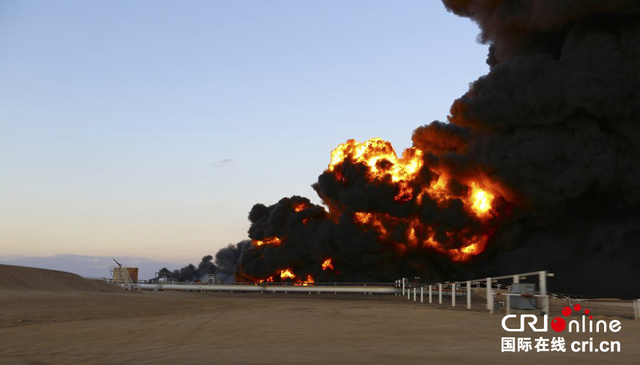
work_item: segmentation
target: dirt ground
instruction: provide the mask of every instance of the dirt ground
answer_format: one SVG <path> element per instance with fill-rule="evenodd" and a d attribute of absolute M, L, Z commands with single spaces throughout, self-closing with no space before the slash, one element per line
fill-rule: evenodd
<path fill-rule="evenodd" d="M 567 343 L 566 352 L 501 352 L 501 338 L 510 336 L 535 338 L 559 335 L 549 329 L 549 333 L 506 333 L 501 326 L 502 315 L 416 303 L 397 296 L 313 294 L 262 294 L 178 292 L 126 292 L 66 276 L 50 286 L 53 290 L 15 288 L 0 281 L 0 364 L 174 364 L 191 362 L 233 364 L 356 364 L 405 363 L 491 364 L 536 363 L 557 364 L 571 362 L 578 364 L 622 363 L 637 364 L 640 357 L 640 320 L 599 316 L 593 311 L 594 319 L 620 320 L 623 328 L 619 333 L 561 333 Z M 590 339 L 596 344 L 604 340 L 620 341 L 620 353 L 572 352 L 569 345 L 573 341 Z M 13 270 L 4 266 L 1 270 Z"/>

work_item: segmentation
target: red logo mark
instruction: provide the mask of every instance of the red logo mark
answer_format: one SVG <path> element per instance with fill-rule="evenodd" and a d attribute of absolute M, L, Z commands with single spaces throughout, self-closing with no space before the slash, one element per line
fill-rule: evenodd
<path fill-rule="evenodd" d="M 566 321 L 561 317 L 555 317 L 551 322 L 551 327 L 555 332 L 559 332 L 563 331 L 566 327 Z M 562 315 L 566 317 L 570 316 L 572 313 L 572 308 L 566 305 L 562 310 Z M 581 305 L 576 303 L 573 307 L 574 312 L 579 312 L 581 309 Z M 585 315 L 590 313 L 589 309 L 585 309 L 584 311 Z M 593 316 L 589 316 L 589 319 L 593 319 Z"/>

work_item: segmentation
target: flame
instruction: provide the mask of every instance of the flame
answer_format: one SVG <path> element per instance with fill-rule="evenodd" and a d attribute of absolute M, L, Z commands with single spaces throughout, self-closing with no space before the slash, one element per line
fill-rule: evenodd
<path fill-rule="evenodd" d="M 418 238 L 417 236 L 415 224 L 413 224 L 409 227 L 407 235 L 407 240 L 410 245 L 415 247 L 418 243 Z"/>
<path fill-rule="evenodd" d="M 378 238 L 382 241 L 390 241 L 391 232 L 402 232 L 403 242 L 390 242 L 398 245 L 407 247 L 421 247 L 432 250 L 448 256 L 452 260 L 458 262 L 464 262 L 483 252 L 490 235 L 489 233 L 481 233 L 474 235 L 470 235 L 470 229 L 466 228 L 446 232 L 446 240 L 441 242 L 436 239 L 436 232 L 432 226 L 424 223 L 416 218 L 406 218 L 394 217 L 384 213 L 355 212 L 353 221 L 365 229 L 370 228 L 376 232 Z"/>
<path fill-rule="evenodd" d="M 290 269 L 280 270 L 280 276 L 281 280 L 291 280 L 296 279 L 296 276 Z M 316 283 L 311 274 L 306 275 L 306 280 L 302 281 L 297 280 L 294 284 L 296 286 L 306 286 Z M 275 282 L 274 276 L 270 276 L 264 279 L 252 279 L 256 284 L 265 283 L 271 283 Z"/>
<path fill-rule="evenodd" d="M 252 244 L 256 246 L 269 245 L 274 245 L 276 246 L 281 244 L 282 242 L 281 238 L 275 237 L 270 237 L 262 240 L 252 240 Z"/>
<path fill-rule="evenodd" d="M 449 195 L 446 189 L 446 185 L 448 181 L 448 179 L 444 174 L 440 174 L 436 180 L 431 183 L 428 187 L 423 188 L 417 198 L 417 203 L 421 205 L 424 195 L 428 196 L 439 203 L 446 201 Z"/>
<path fill-rule="evenodd" d="M 398 192 L 394 200 L 401 202 L 405 202 L 413 199 L 412 188 L 409 183 L 413 181 L 423 165 L 423 152 L 415 147 L 407 149 L 403 152 L 402 157 L 398 158 L 390 142 L 377 138 L 372 138 L 370 140 L 360 143 L 352 139 L 334 149 L 331 154 L 331 160 L 328 167 L 329 172 L 336 172 L 335 177 L 339 180 L 343 179 L 342 173 L 337 168 L 348 159 L 355 164 L 365 164 L 368 168 L 368 174 L 370 178 L 382 181 L 388 178 L 393 182 L 398 183 Z"/>
<path fill-rule="evenodd" d="M 324 260 L 321 266 L 323 271 L 330 270 L 334 270 L 334 267 L 331 258 L 326 258 L 328 259 Z"/>
<path fill-rule="evenodd" d="M 474 237 L 468 240 L 465 246 L 450 252 L 450 257 L 455 261 L 462 262 L 466 261 L 475 256 L 481 253 L 485 250 L 488 239 L 487 235 L 480 236 Z"/>
<path fill-rule="evenodd" d="M 280 271 L 280 277 L 282 280 L 289 279 L 295 279 L 296 277 L 296 275 L 289 269 L 285 269 Z"/>
<path fill-rule="evenodd" d="M 315 282 L 311 274 L 308 274 L 305 281 L 297 282 L 293 285 L 298 286 L 308 286 L 314 284 Z"/>
<path fill-rule="evenodd" d="M 491 210 L 494 197 L 492 194 L 478 187 L 475 183 L 471 183 L 472 192 L 471 194 L 472 204 L 471 209 L 479 216 L 483 216 L 487 214 Z"/>
<path fill-rule="evenodd" d="M 309 207 L 308 206 L 306 203 L 302 202 L 298 203 L 297 203 L 292 206 L 295 212 L 300 212 Z"/>
<path fill-rule="evenodd" d="M 402 203 L 410 201 L 413 197 L 413 190 L 408 181 L 402 180 L 397 183 L 398 188 L 398 192 L 394 198 L 394 200 Z"/>
<path fill-rule="evenodd" d="M 354 218 L 356 222 L 362 225 L 367 225 L 372 227 L 377 233 L 380 238 L 385 239 L 390 235 L 385 224 L 382 219 L 380 214 L 376 214 L 368 212 L 354 212 Z"/>
<path fill-rule="evenodd" d="M 369 166 L 369 173 L 372 178 L 383 179 L 387 176 L 390 176 L 393 182 L 412 180 L 423 165 L 422 152 L 415 147 L 405 150 L 401 158 L 398 158 L 390 142 L 377 138 L 373 138 L 365 142 L 361 143 L 354 140 L 349 140 L 332 151 L 331 156 L 331 161 L 328 167 L 328 171 L 333 171 L 349 157 L 355 163 L 364 163 Z"/>
<path fill-rule="evenodd" d="M 378 239 L 380 243 L 391 246 L 395 255 L 409 255 L 419 250 L 435 253 L 446 257 L 455 262 L 465 262 L 484 252 L 501 219 L 500 214 L 509 212 L 504 200 L 496 200 L 495 192 L 482 183 L 489 178 L 464 169 L 449 170 L 447 164 L 439 164 L 437 155 L 425 157 L 425 152 L 415 147 L 406 149 L 399 158 L 390 143 L 379 138 L 374 138 L 361 143 L 351 139 L 337 147 L 331 152 L 331 160 L 326 171 L 345 187 L 354 184 L 359 190 L 362 177 L 373 183 L 374 187 L 385 185 L 394 189 L 380 189 L 385 193 L 390 190 L 393 195 L 381 195 L 386 201 L 381 201 L 379 205 L 372 203 L 367 211 L 346 211 L 339 201 L 334 204 L 329 200 L 327 218 L 338 224 L 343 214 L 349 214 L 353 223 Z M 310 273 L 295 265 L 291 265 L 288 269 L 274 270 L 270 277 L 257 279 L 242 273 L 244 279 L 260 282 L 293 281 L 295 285 L 308 285 L 316 283 Z M 253 247 L 287 245 L 287 236 L 275 237 L 252 240 Z M 319 265 L 325 273 L 322 278 L 340 274 L 334 267 L 333 258 L 325 258 L 313 265 Z M 291 203 L 290 214 L 299 213 L 312 206 L 308 202 Z M 303 225 L 308 225 L 310 217 L 299 216 Z"/>
<path fill-rule="evenodd" d="M 461 201 L 466 211 L 482 221 L 492 217 L 494 195 L 480 187 L 476 181 L 461 182 L 457 180 L 451 187 L 450 178 L 446 172 L 429 169 L 432 177 L 427 186 L 420 182 L 419 172 L 423 167 L 423 152 L 414 147 L 408 149 L 398 158 L 390 143 L 377 137 L 361 143 L 351 139 L 333 150 L 327 171 L 332 172 L 337 180 L 347 183 L 342 171 L 345 161 L 366 166 L 366 175 L 370 180 L 393 184 L 396 189 L 394 200 L 401 205 L 414 199 L 417 206 L 425 203 L 427 198 L 443 208 L 449 207 L 455 199 Z M 381 241 L 390 242 L 392 236 L 398 238 L 398 232 L 402 233 L 403 241 L 392 243 L 399 246 L 401 253 L 408 247 L 424 247 L 446 255 L 455 261 L 465 261 L 484 251 L 489 234 L 486 232 L 473 235 L 465 229 L 453 228 L 449 231 L 436 234 L 438 222 L 429 224 L 422 222 L 419 216 L 407 217 L 393 217 L 385 213 L 375 212 L 353 212 L 353 221 L 365 229 L 373 230 Z"/>

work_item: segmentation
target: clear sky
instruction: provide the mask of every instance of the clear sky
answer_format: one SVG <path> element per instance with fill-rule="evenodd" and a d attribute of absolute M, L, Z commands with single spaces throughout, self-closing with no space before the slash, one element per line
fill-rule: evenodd
<path fill-rule="evenodd" d="M 0 7 L 0 255 L 44 256 L 66 254 L 97 256 L 135 256 L 186 264 L 247 237 L 248 213 L 254 203 L 272 204 L 285 196 L 302 195 L 320 203 L 310 186 L 327 166 L 332 148 L 350 138 L 362 141 L 375 136 L 390 140 L 398 152 L 410 146 L 412 130 L 435 119 L 445 120 L 452 101 L 467 91 L 469 83 L 489 70 L 485 63 L 487 46 L 476 43 L 477 25 L 447 12 L 439 1 L 340 0 L 326 1 L 57 1 L 3 0 Z"/>

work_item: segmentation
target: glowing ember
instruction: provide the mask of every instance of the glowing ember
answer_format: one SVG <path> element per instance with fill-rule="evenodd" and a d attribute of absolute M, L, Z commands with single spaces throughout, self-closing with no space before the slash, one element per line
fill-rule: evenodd
<path fill-rule="evenodd" d="M 333 265 L 332 260 L 333 259 L 329 258 L 325 260 L 324 261 L 321 266 L 323 271 L 330 270 L 334 270 L 334 266 Z"/>

